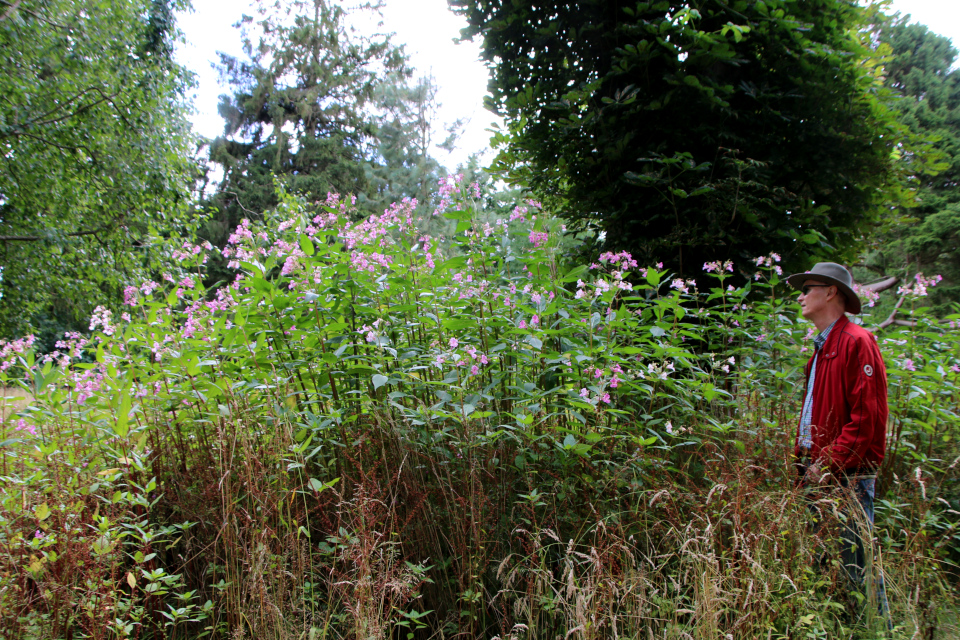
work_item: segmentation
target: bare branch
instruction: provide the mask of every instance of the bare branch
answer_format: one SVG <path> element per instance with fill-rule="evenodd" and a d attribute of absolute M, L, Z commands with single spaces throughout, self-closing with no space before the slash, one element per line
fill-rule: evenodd
<path fill-rule="evenodd" d="M 13 129 L 11 133 L 5 135 L 5 137 L 23 135 L 28 127 L 38 127 L 56 123 L 74 117 L 103 102 L 109 103 L 128 127 L 132 126 L 117 106 L 113 100 L 120 92 L 109 95 L 105 94 L 103 90 L 98 87 L 90 87 L 65 100 L 59 102 L 57 107 L 20 126 L 20 131 Z M 81 104 L 75 111 L 47 120 L 42 119 L 64 109 L 68 105 L 76 101 L 86 94 L 92 92 L 99 93 L 100 99 L 88 104 Z"/>
<path fill-rule="evenodd" d="M 879 293 L 889 289 L 896 285 L 901 280 L 897 277 L 891 276 L 870 284 L 860 285 L 861 289 L 869 290 L 875 293 Z"/>
<path fill-rule="evenodd" d="M 88 147 L 84 145 L 77 145 L 74 147 L 64 146 L 32 133 L 22 132 L 21 135 L 34 139 L 44 144 L 46 144 L 58 149 L 62 152 L 71 152 L 75 153 L 77 149 L 81 149 L 88 154 L 95 163 L 100 164 L 97 154 Z"/>
<path fill-rule="evenodd" d="M 916 321 L 908 320 L 898 318 L 894 320 L 894 324 L 899 326 L 914 327 L 918 326 Z"/>
<path fill-rule="evenodd" d="M 22 1 L 23 0 L 17 0 L 11 5 L 8 4 L 8 8 L 0 18 L 0 22 L 1 22 L 9 18 L 12 13 L 18 8 Z M 3 2 L 4 5 L 8 3 Z"/>
<path fill-rule="evenodd" d="M 888 318 L 875 327 L 869 328 L 872 331 L 883 329 L 895 323 L 897 314 L 900 308 L 906 299 L 906 295 L 902 295 L 895 306 Z"/>
<path fill-rule="evenodd" d="M 31 236 L 0 236 L 0 241 L 7 242 L 34 242 L 44 240 L 48 238 L 48 236 L 33 235 Z M 78 237 L 95 235 L 105 230 L 105 227 L 101 227 L 97 229 L 78 232 L 66 234 L 66 237 Z"/>
<path fill-rule="evenodd" d="M 67 30 L 69 27 L 57 23 L 29 9 L 23 8 L 20 10 L 30 15 L 39 20 L 59 29 Z M 4 5 L 10 7 L 0 20 L 3 21 L 16 10 L 21 3 L 22 0 L 18 0 L 12 4 L 4 0 L 0 0 L 0 5 Z"/>

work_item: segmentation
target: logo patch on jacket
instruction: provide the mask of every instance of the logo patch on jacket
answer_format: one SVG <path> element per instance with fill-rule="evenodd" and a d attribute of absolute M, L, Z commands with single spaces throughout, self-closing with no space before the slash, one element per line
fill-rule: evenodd
<path fill-rule="evenodd" d="M 863 366 L 863 370 L 865 374 L 869 377 L 871 377 L 872 376 L 874 371 L 872 366 L 868 364 Z"/>

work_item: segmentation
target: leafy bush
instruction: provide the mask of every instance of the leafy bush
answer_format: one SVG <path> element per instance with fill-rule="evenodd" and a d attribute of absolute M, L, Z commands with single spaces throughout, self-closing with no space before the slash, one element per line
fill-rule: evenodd
<path fill-rule="evenodd" d="M 784 293 L 775 254 L 749 265 L 709 264 L 701 281 L 676 279 L 659 267 L 640 268 L 628 254 L 602 254 L 594 264 L 567 267 L 562 231 L 530 201 L 505 220 L 483 222 L 478 189 L 451 178 L 440 187 L 438 211 L 457 226 L 451 240 L 422 236 L 413 201 L 400 202 L 379 215 L 353 224 L 350 202 L 331 195 L 322 205 L 281 192 L 279 206 L 263 224 L 241 223 L 223 254 L 239 272 L 236 281 L 215 292 L 201 289 L 207 249 L 186 244 L 177 256 L 195 276 L 128 289 L 125 312 L 98 309 L 91 322 L 92 339 L 68 335 L 53 354 L 36 357 L 27 340 L 3 345 L 0 383 L 30 391 L 36 401 L 5 424 L 1 473 L 8 488 L 0 515 L 0 626 L 9 637 L 238 637 L 381 638 L 389 636 L 554 637 L 835 637 L 849 628 L 874 629 L 883 622 L 851 618 L 830 537 L 809 534 L 803 497 L 793 488 L 789 462 L 808 331 Z M 884 335 L 894 419 L 885 497 L 879 508 L 877 564 L 883 566 L 895 622 L 904 633 L 944 634 L 954 596 L 947 572 L 956 550 L 957 480 L 955 455 L 958 341 L 954 330 L 923 319 L 920 330 Z M 738 289 L 725 282 L 735 267 L 756 277 Z"/>

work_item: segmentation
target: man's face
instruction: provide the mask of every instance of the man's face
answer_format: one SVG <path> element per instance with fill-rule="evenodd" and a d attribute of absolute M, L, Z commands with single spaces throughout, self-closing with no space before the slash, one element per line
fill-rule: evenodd
<path fill-rule="evenodd" d="M 805 319 L 812 320 L 823 313 L 824 310 L 828 309 L 828 303 L 827 296 L 836 288 L 822 281 L 809 279 L 804 281 L 798 301 L 801 305 L 801 310 L 802 314 Z"/>

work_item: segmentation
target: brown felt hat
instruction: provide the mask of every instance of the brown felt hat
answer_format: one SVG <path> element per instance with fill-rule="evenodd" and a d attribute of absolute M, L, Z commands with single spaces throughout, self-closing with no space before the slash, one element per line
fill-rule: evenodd
<path fill-rule="evenodd" d="M 817 280 L 836 286 L 844 294 L 846 302 L 845 311 L 852 314 L 860 314 L 862 307 L 861 300 L 853 289 L 854 283 L 851 273 L 842 265 L 831 262 L 816 263 L 809 271 L 790 275 L 786 280 L 795 289 L 800 290 L 806 280 Z"/>

